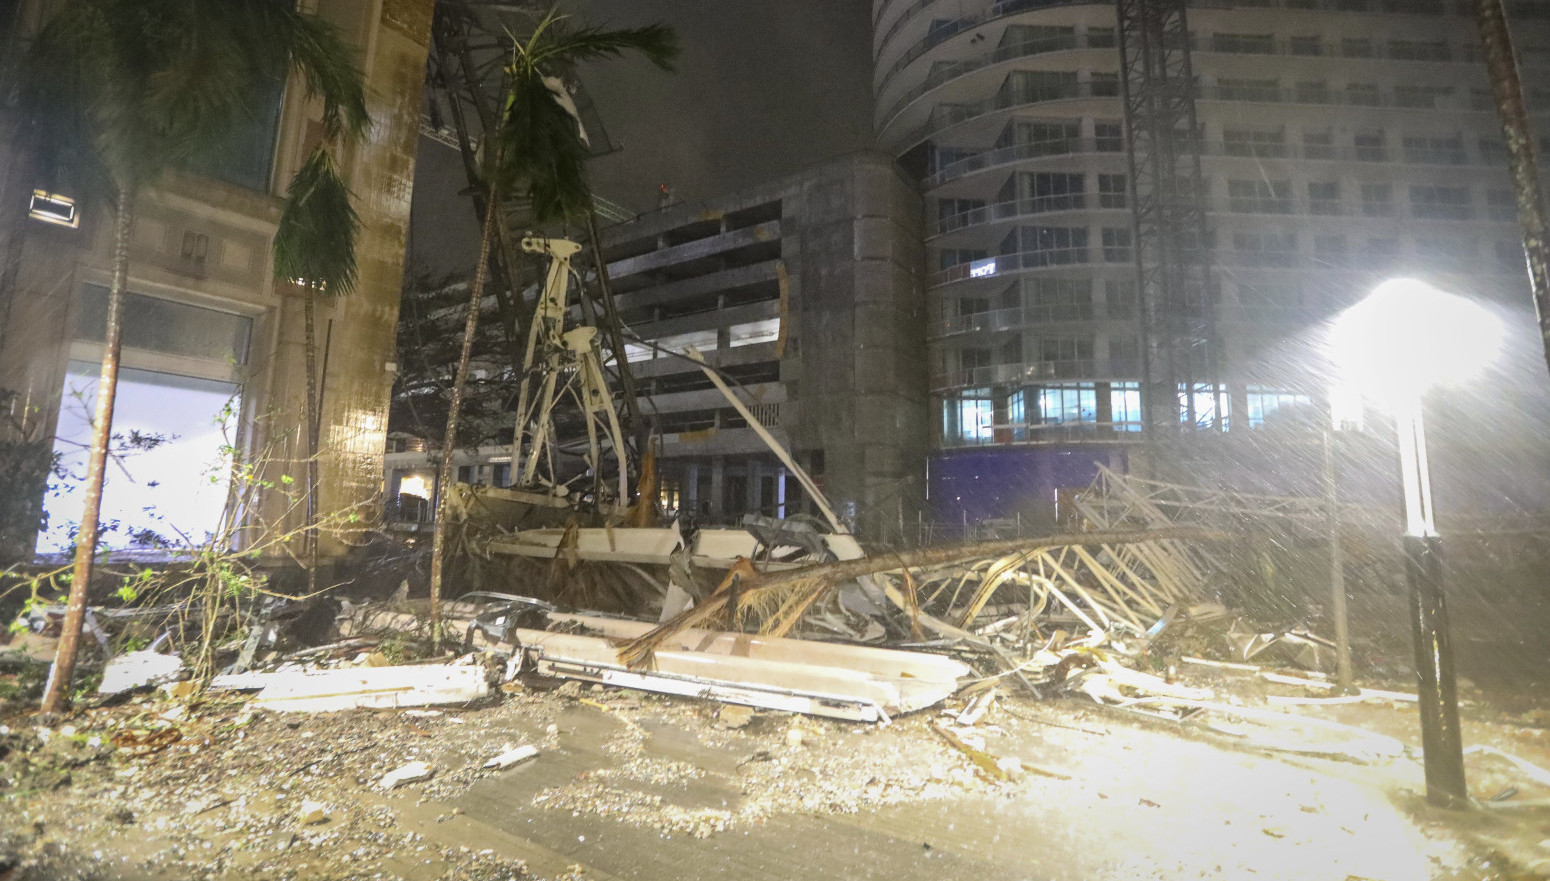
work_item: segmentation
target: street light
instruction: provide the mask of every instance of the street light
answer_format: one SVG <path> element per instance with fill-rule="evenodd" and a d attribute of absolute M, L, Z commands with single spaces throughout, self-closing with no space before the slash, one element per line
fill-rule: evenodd
<path fill-rule="evenodd" d="M 1428 801 L 1440 806 L 1461 806 L 1467 803 L 1453 661 L 1444 602 L 1440 539 L 1434 519 L 1422 414 L 1422 395 L 1433 386 L 1462 382 L 1482 370 L 1500 349 L 1504 330 L 1499 319 L 1475 303 L 1412 279 L 1397 279 L 1381 283 L 1368 298 L 1338 316 L 1331 337 L 1331 350 L 1343 379 L 1393 414 L 1398 432 L 1406 527 L 1403 540 L 1409 584 Z"/>

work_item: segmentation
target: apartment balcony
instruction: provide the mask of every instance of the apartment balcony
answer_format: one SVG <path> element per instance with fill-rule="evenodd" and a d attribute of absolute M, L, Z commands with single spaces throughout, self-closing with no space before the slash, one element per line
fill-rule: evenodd
<path fill-rule="evenodd" d="M 948 20 L 924 17 L 924 13 L 934 8 L 955 12 L 963 11 L 959 3 L 948 4 L 941 0 L 916 0 L 885 29 L 880 39 L 874 40 L 874 59 L 879 65 L 898 39 L 912 41 L 874 82 L 874 93 L 880 96 L 885 94 L 897 76 L 933 49 L 958 36 L 1001 20 L 1033 11 L 1079 6 L 1113 6 L 1106 0 L 1003 0 L 978 13 L 971 13 Z M 1453 5 L 1443 0 L 1230 0 L 1191 0 L 1190 6 L 1208 14 L 1253 9 L 1278 9 L 1363 14 L 1419 15 L 1431 18 L 1445 16 Z M 1516 16 L 1539 11 L 1533 8 L 1538 0 L 1528 0 L 1512 5 Z M 1374 47 L 1374 55 L 1353 57 L 1376 57 L 1388 47 Z M 1393 55 L 1394 60 L 1418 60 Z M 1202 47 L 1200 51 L 1222 51 Z M 1293 54 L 1288 44 L 1286 54 Z M 1467 50 L 1460 57 L 1469 58 Z"/>
<path fill-rule="evenodd" d="M 1135 317 L 1117 319 L 1098 316 L 1090 304 L 1041 307 L 1028 307 L 994 310 L 939 319 L 931 327 L 927 338 L 934 341 L 965 335 L 1017 331 L 1054 324 L 1106 322 L 1111 323 L 1116 321 L 1134 325 Z"/>
<path fill-rule="evenodd" d="M 1096 249 L 1082 245 L 1008 253 L 966 263 L 960 263 L 937 272 L 931 277 L 930 286 L 937 287 L 965 280 L 998 277 L 1009 273 L 1027 270 L 1086 264 L 1093 262 L 1092 255 Z"/>
<path fill-rule="evenodd" d="M 1472 155 L 1461 143 L 1457 149 L 1418 149 L 1380 144 L 1357 146 L 1282 143 L 1202 142 L 1200 155 L 1209 161 L 1243 159 L 1255 160 L 1256 165 L 1265 160 L 1347 163 L 1356 162 L 1426 167 L 1444 166 L 1497 171 L 1506 170 L 1505 155 L 1487 154 Z M 1068 158 L 1075 155 L 1112 156 L 1122 160 L 1124 147 L 1120 139 L 1070 138 L 987 150 L 947 164 L 924 181 L 925 188 L 931 190 L 980 172 L 1027 163 L 1038 160 Z M 1209 176 L 1222 177 L 1224 171 L 1212 171 Z M 939 223 L 933 234 L 945 231 Z"/>

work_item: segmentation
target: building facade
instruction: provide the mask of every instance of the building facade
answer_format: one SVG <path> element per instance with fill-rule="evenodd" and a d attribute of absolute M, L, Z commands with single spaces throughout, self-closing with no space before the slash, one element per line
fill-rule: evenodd
<path fill-rule="evenodd" d="M 644 409 L 664 438 L 659 468 L 675 507 L 717 520 L 750 511 L 778 516 L 812 509 L 802 503 L 800 487 L 742 418 L 694 364 L 670 353 L 691 345 L 741 388 L 752 412 L 811 474 L 840 515 L 873 540 L 897 536 L 901 521 L 913 524 L 919 509 L 925 416 L 921 286 L 923 269 L 918 192 L 887 155 L 864 153 L 839 158 L 790 177 L 701 205 L 679 205 L 614 227 L 606 233 L 606 255 L 623 323 L 650 346 L 627 346 L 632 370 L 647 397 Z"/>
<path fill-rule="evenodd" d="M 271 248 L 285 186 L 320 135 L 319 111 L 296 82 L 274 90 L 223 160 L 198 173 L 174 172 L 138 199 L 131 252 L 115 433 L 160 437 L 161 445 L 126 457 L 109 472 L 102 520 L 119 522 L 103 539 L 105 547 L 129 547 L 152 533 L 200 540 L 226 503 L 227 475 L 220 473 L 223 445 L 232 444 L 264 459 L 267 480 L 306 474 L 304 347 L 300 291 L 273 279 Z M 354 292 L 322 302 L 317 320 L 322 362 L 321 511 L 376 513 L 382 490 L 382 463 L 421 93 L 433 5 L 429 0 L 318 0 L 310 5 L 346 37 L 365 76 L 372 129 L 341 158 L 363 223 L 358 243 L 359 282 Z M 35 182 L 7 179 L 6 216 L 11 274 L 0 296 L 0 387 L 10 392 L 6 441 L 49 439 L 66 466 L 46 504 L 49 524 L 37 543 L 40 551 L 61 550 L 80 511 L 80 465 L 101 354 L 112 239 L 110 208 L 74 193 L 32 194 Z M 23 3 L 17 28 L 22 40 L 48 10 L 48 2 Z M 276 498 L 264 512 L 272 521 L 296 527 L 304 512 Z"/>
<path fill-rule="evenodd" d="M 1035 516 L 1054 516 L 1060 492 L 1090 481 L 1091 461 L 1120 466 L 1140 448 L 1143 346 L 1115 3 L 1072 0 L 874 0 L 875 117 L 881 142 L 923 186 L 926 214 L 928 349 L 938 516 L 1007 516 L 1017 505 L 965 490 L 1006 484 L 995 475 L 1017 472 L 1037 496 Z M 1289 406 L 1321 404 L 1330 381 L 1312 340 L 1319 325 L 1396 273 L 1504 305 L 1529 302 L 1520 233 L 1498 125 L 1470 3 L 1451 0 L 1232 0 L 1188 7 L 1221 396 L 1180 389 L 1180 410 L 1237 434 L 1262 429 Z M 1539 112 L 1550 108 L 1550 8 L 1536 2 L 1510 5 L 1528 101 Z"/>
<path fill-rule="evenodd" d="M 791 176 L 699 204 L 671 205 L 603 230 L 604 253 L 644 416 L 656 440 L 662 504 L 668 512 L 702 524 L 737 523 L 747 512 L 780 517 L 817 512 L 798 482 L 745 418 L 684 353 L 691 346 L 726 380 L 752 415 L 815 481 L 840 516 L 870 540 L 898 540 L 903 522 L 913 531 L 923 491 L 921 464 L 926 448 L 922 238 L 918 191 L 885 153 L 859 153 L 827 162 Z M 427 512 L 435 490 L 433 456 L 418 439 L 404 438 L 388 457 L 388 487 L 404 516 Z M 458 478 L 465 482 L 505 487 L 511 480 L 509 445 L 455 451 Z M 492 376 L 508 366 L 488 364 Z"/>

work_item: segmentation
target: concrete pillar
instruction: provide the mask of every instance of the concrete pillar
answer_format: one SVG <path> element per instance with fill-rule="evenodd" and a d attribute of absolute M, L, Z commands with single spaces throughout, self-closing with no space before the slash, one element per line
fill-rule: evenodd
<path fill-rule="evenodd" d="M 763 470 L 759 461 L 751 459 L 746 462 L 746 492 L 745 507 L 747 513 L 762 513 L 762 478 Z"/>
<path fill-rule="evenodd" d="M 710 516 L 718 518 L 723 516 L 725 512 L 724 486 L 725 482 L 725 456 L 714 456 L 711 460 L 711 474 L 709 498 L 710 506 Z"/>
<path fill-rule="evenodd" d="M 684 466 L 683 481 L 681 488 L 681 510 L 697 515 L 700 509 L 699 477 L 700 467 L 698 462 L 689 462 Z"/>

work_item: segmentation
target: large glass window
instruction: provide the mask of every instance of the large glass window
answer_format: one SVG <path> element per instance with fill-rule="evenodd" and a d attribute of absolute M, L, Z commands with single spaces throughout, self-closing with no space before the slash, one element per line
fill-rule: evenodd
<path fill-rule="evenodd" d="M 1192 415 L 1194 427 L 1207 430 L 1213 429 L 1219 412 L 1222 431 L 1229 427 L 1230 407 L 1230 399 L 1224 386 L 1198 383 L 1191 385 L 1180 383 L 1178 389 L 1179 421 L 1189 426 Z"/>
<path fill-rule="evenodd" d="M 1097 417 L 1096 385 L 1089 383 L 1041 387 L 1037 389 L 1040 423 L 1047 425 L 1063 424 L 1096 423 Z"/>
<path fill-rule="evenodd" d="M 1248 412 L 1248 424 L 1251 429 L 1262 427 L 1270 416 L 1284 407 L 1311 405 L 1311 399 L 1308 395 L 1256 385 L 1248 385 L 1246 393 L 1246 404 Z"/>
<path fill-rule="evenodd" d="M 944 400 L 944 437 L 962 442 L 983 443 L 994 439 L 994 403 L 988 389 L 973 389 L 963 392 L 959 398 Z"/>
<path fill-rule="evenodd" d="M 1140 432 L 1143 428 L 1140 387 L 1138 382 L 1117 382 L 1110 385 L 1110 403 L 1111 417 L 1115 431 Z"/>
<path fill-rule="evenodd" d="M 252 89 L 244 102 L 245 110 L 220 149 L 205 161 L 195 166 L 192 171 L 252 190 L 268 193 L 284 88 L 284 79 L 277 77 Z"/>
<path fill-rule="evenodd" d="M 99 546 L 115 550 L 202 541 L 216 527 L 227 498 L 229 468 L 222 449 L 234 437 L 235 413 L 240 411 L 238 384 L 122 367 L 117 388 L 113 424 L 114 435 L 158 439 L 128 451 L 110 463 L 104 484 L 100 521 L 105 526 Z M 62 553 L 71 546 L 81 513 L 92 413 L 96 398 L 99 364 L 83 361 L 69 362 L 54 447 L 66 475 L 44 500 L 49 523 L 37 542 L 39 553 Z"/>

